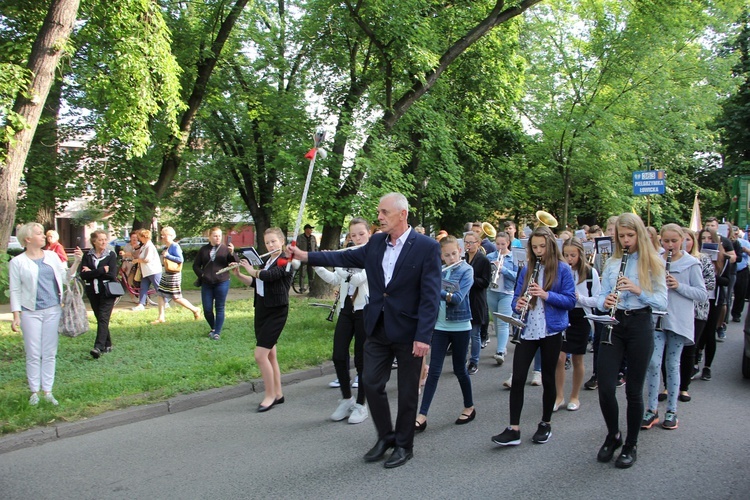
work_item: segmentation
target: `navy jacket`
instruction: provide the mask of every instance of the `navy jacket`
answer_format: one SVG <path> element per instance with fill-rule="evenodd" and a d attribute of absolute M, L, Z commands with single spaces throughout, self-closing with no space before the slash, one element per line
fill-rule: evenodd
<path fill-rule="evenodd" d="M 353 250 L 334 252 L 309 252 L 309 263 L 314 266 L 345 267 L 365 269 L 368 277 L 369 299 L 364 309 L 364 323 L 366 335 L 372 335 L 380 315 L 383 315 L 385 331 L 389 341 L 400 343 L 409 343 L 417 341 L 429 344 L 437 318 L 441 293 L 441 272 L 440 247 L 438 242 L 411 230 L 396 263 L 392 279 L 386 287 L 382 265 L 388 235 L 384 233 L 375 234 L 365 246 Z"/>

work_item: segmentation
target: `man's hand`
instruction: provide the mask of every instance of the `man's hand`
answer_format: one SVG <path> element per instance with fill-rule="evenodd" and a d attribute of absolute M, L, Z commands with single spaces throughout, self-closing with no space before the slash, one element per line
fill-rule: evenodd
<path fill-rule="evenodd" d="M 413 353 L 414 357 L 422 357 L 426 356 L 427 352 L 429 351 L 430 345 L 419 341 L 414 341 L 413 346 Z"/>
<path fill-rule="evenodd" d="M 293 260 L 298 260 L 302 262 L 308 262 L 308 252 L 301 250 L 298 246 L 288 245 L 287 248 L 287 252 Z"/>

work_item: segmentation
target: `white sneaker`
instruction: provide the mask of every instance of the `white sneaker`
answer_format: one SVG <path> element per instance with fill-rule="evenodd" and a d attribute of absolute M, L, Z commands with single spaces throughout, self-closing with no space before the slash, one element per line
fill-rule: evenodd
<path fill-rule="evenodd" d="M 498 365 L 502 365 L 503 364 L 505 360 L 505 356 L 504 353 L 496 353 L 493 357 Z"/>
<path fill-rule="evenodd" d="M 503 382 L 503 387 L 509 389 L 511 388 L 512 382 L 512 373 L 511 373 L 507 380 Z"/>
<path fill-rule="evenodd" d="M 358 376 L 355 376 L 355 378 L 351 385 L 352 388 L 357 388 L 359 387 Z"/>
<path fill-rule="evenodd" d="M 39 397 L 37 393 L 32 393 L 29 399 L 29 405 L 34 406 L 36 406 L 39 402 Z"/>
<path fill-rule="evenodd" d="M 133 311 L 141 311 L 145 310 L 145 306 L 141 304 L 140 304 L 130 309 Z"/>
<path fill-rule="evenodd" d="M 339 404 L 337 408 L 331 416 L 331 420 L 336 421 L 340 421 L 350 416 L 353 410 L 356 403 L 354 398 L 340 400 Z"/>
<path fill-rule="evenodd" d="M 44 394 L 44 399 L 48 402 L 55 406 L 57 406 L 59 404 L 57 400 L 56 400 L 51 392 Z"/>
<path fill-rule="evenodd" d="M 351 424 L 357 424 L 362 422 L 368 418 L 369 414 L 365 405 L 355 404 L 352 411 L 351 415 L 349 416 L 348 423 Z"/>
<path fill-rule="evenodd" d="M 542 380 L 541 371 L 533 371 L 532 381 L 531 381 L 530 385 L 535 386 L 541 386 L 542 384 Z"/>
<path fill-rule="evenodd" d="M 338 388 L 340 387 L 340 383 L 338 378 L 329 383 L 328 386 L 331 388 Z"/>

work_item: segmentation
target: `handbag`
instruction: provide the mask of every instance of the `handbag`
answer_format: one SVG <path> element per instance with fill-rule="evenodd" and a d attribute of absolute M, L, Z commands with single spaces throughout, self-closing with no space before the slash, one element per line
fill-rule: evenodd
<path fill-rule="evenodd" d="M 102 281 L 103 287 L 103 295 L 108 298 L 117 297 L 124 295 L 125 291 L 122 285 L 119 281 Z"/>
<path fill-rule="evenodd" d="M 166 271 L 172 273 L 176 273 L 181 272 L 183 265 L 183 263 L 179 262 L 180 263 L 165 258 L 164 261 L 164 266 Z"/>
<path fill-rule="evenodd" d="M 62 308 L 62 313 L 58 329 L 59 334 L 70 337 L 76 337 L 84 333 L 89 330 L 89 322 L 86 309 L 83 300 L 83 287 L 79 280 L 74 278 L 68 282 L 63 295 Z"/>
<path fill-rule="evenodd" d="M 133 288 L 138 288 L 140 284 L 142 278 L 139 265 L 135 263 L 128 273 L 128 284 Z"/>

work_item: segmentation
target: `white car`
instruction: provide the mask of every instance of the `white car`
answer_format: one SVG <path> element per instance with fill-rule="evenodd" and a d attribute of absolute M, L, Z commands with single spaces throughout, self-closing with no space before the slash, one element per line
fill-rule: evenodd
<path fill-rule="evenodd" d="M 177 242 L 183 249 L 188 248 L 198 248 L 203 246 L 209 243 L 209 238 L 205 237 L 187 237 L 179 240 Z"/>
<path fill-rule="evenodd" d="M 20 250 L 24 248 L 22 246 L 18 241 L 17 237 L 13 236 L 10 236 L 9 244 L 8 245 L 8 249 L 16 249 Z"/>

